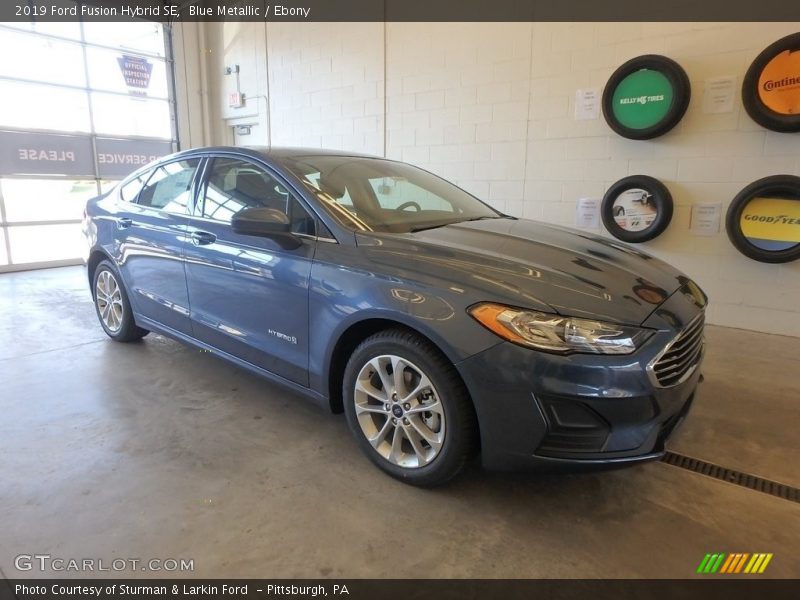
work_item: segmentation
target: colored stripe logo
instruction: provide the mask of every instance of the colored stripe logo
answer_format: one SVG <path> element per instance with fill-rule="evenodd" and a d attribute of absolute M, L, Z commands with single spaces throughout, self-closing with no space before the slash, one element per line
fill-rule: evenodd
<path fill-rule="evenodd" d="M 707 553 L 699 565 L 696 571 L 699 574 L 763 574 L 767 566 L 773 557 L 773 553 Z"/>

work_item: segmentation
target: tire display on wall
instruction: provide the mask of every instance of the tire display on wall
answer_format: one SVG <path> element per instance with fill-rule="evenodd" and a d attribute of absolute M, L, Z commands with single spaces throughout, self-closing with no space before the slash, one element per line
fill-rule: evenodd
<path fill-rule="evenodd" d="M 634 175 L 622 179 L 613 184 L 606 193 L 601 204 L 601 216 L 605 227 L 616 238 L 626 242 L 639 243 L 654 239 L 664 231 L 670 223 L 673 212 L 673 204 L 671 194 L 664 184 L 655 178 L 643 175 Z"/>
<path fill-rule="evenodd" d="M 743 104 L 750 117 L 757 123 L 768 129 L 781 132 L 800 132 L 800 33 L 795 33 L 779 40 L 769 46 L 758 55 L 749 68 L 743 80 L 742 93 Z"/>
<path fill-rule="evenodd" d="M 612 129 L 621 136 L 631 139 L 644 140 L 660 136 L 672 129 L 681 119 L 687 110 L 691 95 L 691 88 L 688 76 L 681 66 L 671 59 L 658 55 L 645 55 L 631 59 L 619 67 L 609 79 L 603 92 L 602 105 L 604 118 Z"/>
<path fill-rule="evenodd" d="M 776 175 L 757 180 L 744 188 L 733 200 L 728 210 L 726 218 L 726 228 L 728 236 L 733 244 L 742 254 L 760 262 L 773 263 L 789 262 L 800 258 L 800 177 L 789 175 Z"/>

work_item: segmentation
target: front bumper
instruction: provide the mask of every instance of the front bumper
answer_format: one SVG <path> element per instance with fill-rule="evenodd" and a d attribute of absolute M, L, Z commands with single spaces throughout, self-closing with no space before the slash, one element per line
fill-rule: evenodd
<path fill-rule="evenodd" d="M 566 356 L 544 353 L 504 342 L 458 364 L 457 368 L 471 393 L 480 426 L 482 459 L 485 467 L 500 470 L 518 470 L 530 467 L 607 466 L 657 459 L 664 453 L 664 443 L 690 409 L 701 374 L 702 351 L 685 379 L 675 386 L 658 387 L 648 375 L 647 367 L 677 335 L 699 315 L 700 309 L 687 303 L 682 294 L 676 294 L 655 311 L 643 325 L 657 331 L 633 356 L 575 354 Z"/>

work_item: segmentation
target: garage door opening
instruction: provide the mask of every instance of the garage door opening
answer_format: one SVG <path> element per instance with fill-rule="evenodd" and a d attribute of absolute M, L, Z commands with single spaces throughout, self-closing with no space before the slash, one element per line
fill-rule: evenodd
<path fill-rule="evenodd" d="M 80 225 L 86 200 L 104 192 L 137 167 L 177 149 L 169 28 L 154 22 L 113 23 L 0 23 L 0 52 L 9 59 L 0 63 L 0 258 L 0 272 L 80 263 L 84 251 Z M 14 56 L 24 56 L 26 60 L 13 60 Z"/>

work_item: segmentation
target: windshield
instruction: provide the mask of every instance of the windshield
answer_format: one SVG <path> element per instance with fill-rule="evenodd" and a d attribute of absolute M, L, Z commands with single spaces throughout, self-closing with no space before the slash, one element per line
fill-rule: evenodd
<path fill-rule="evenodd" d="M 318 197 L 322 206 L 343 225 L 357 230 L 402 233 L 418 231 L 464 221 L 488 218 L 500 218 L 504 216 L 454 185 L 432 174 L 407 164 L 382 159 L 342 156 L 320 155 L 285 157 L 280 161 Z"/>

